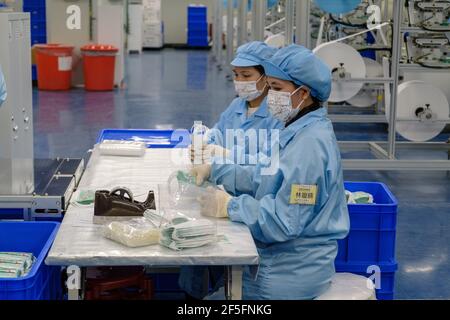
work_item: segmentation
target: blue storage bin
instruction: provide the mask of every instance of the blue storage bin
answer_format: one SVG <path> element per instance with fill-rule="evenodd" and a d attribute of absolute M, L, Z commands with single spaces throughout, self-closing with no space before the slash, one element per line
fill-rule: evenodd
<path fill-rule="evenodd" d="M 203 22 L 204 21 L 200 22 L 189 22 L 188 25 L 188 31 L 198 31 L 205 32 L 205 30 L 207 34 L 208 30 L 208 26 L 207 22 Z"/>
<path fill-rule="evenodd" d="M 191 143 L 190 134 L 188 130 L 167 130 L 145 130 L 123 129 L 105 129 L 100 132 L 97 142 L 98 144 L 104 140 L 114 140 L 137 141 L 143 141 L 147 143 L 148 148 L 187 148 Z"/>
<path fill-rule="evenodd" d="M 46 5 L 46 0 L 23 0 L 23 6 L 26 7 L 45 7 Z"/>
<path fill-rule="evenodd" d="M 206 47 L 209 45 L 207 37 L 198 37 L 190 36 L 192 37 L 188 37 L 188 46 L 199 47 Z"/>
<path fill-rule="evenodd" d="M 0 300 L 53 300 L 60 299 L 62 295 L 61 280 L 61 268 L 47 266 L 44 261 L 56 236 L 59 227 L 59 223 L 53 222 L 0 222 L 0 252 L 29 252 L 34 254 L 36 258 L 36 262 L 30 272 L 26 277 L 15 279 L 0 279 Z"/>
<path fill-rule="evenodd" d="M 200 31 L 202 30 L 188 30 L 188 40 L 191 39 L 197 39 L 208 40 L 208 31 L 206 30 Z"/>
<path fill-rule="evenodd" d="M 33 81 L 37 81 L 37 69 L 36 65 L 33 65 L 32 68 L 32 79 Z"/>
<path fill-rule="evenodd" d="M 32 46 L 36 44 L 45 44 L 47 41 L 47 37 L 44 35 L 39 36 L 37 35 L 33 35 L 32 34 L 31 39 Z"/>
<path fill-rule="evenodd" d="M 393 300 L 394 296 L 395 282 L 395 274 L 398 269 L 398 263 L 394 260 L 389 261 L 391 262 L 381 263 L 377 265 L 380 269 L 381 272 L 380 277 L 380 288 L 376 290 L 377 300 Z M 344 263 L 336 263 L 336 272 L 342 273 L 343 272 L 355 274 L 363 276 L 369 278 L 374 275 L 374 271 L 368 269 L 372 264 Z"/>
<path fill-rule="evenodd" d="M 46 10 L 45 6 L 43 7 L 32 7 L 24 6 L 23 9 L 24 12 L 29 12 L 30 14 L 31 22 L 38 22 L 45 21 L 46 19 Z"/>
<path fill-rule="evenodd" d="M 46 22 L 44 21 L 40 21 L 38 22 L 31 22 L 31 34 L 34 36 L 46 36 L 47 32 L 46 31 Z"/>
<path fill-rule="evenodd" d="M 187 17 L 188 23 L 193 22 L 207 22 L 207 7 L 201 6 L 202 7 L 188 6 L 188 7 Z"/>
<path fill-rule="evenodd" d="M 20 220 L 24 219 L 24 213 L 23 209 L 0 209 L 0 220 Z"/>
<path fill-rule="evenodd" d="M 395 255 L 396 226 L 398 202 L 394 196 L 384 184 L 373 182 L 345 182 L 345 189 L 352 192 L 359 191 L 367 192 L 373 195 L 375 204 L 352 204 L 348 205 L 350 218 L 350 230 L 349 235 L 345 239 L 338 241 L 339 248 L 336 263 L 368 262 L 374 264 L 393 260 Z"/>

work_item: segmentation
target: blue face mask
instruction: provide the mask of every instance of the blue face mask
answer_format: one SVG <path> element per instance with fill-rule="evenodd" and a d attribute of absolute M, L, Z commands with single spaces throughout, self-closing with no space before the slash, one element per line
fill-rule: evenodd
<path fill-rule="evenodd" d="M 2 71 L 0 66 L 0 106 L 2 105 L 4 101 L 6 101 L 7 94 L 6 91 L 6 85 Z"/>

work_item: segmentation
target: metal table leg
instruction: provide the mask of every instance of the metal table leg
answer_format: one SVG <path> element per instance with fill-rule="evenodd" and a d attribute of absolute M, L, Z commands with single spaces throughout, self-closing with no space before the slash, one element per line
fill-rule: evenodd
<path fill-rule="evenodd" d="M 225 269 L 225 295 L 227 300 L 242 300 L 242 284 L 243 268 L 240 266 L 226 266 Z"/>
<path fill-rule="evenodd" d="M 83 293 L 84 281 L 86 273 L 85 268 L 80 268 L 72 266 L 67 268 L 67 274 L 68 278 L 66 283 L 68 290 L 68 300 L 83 300 L 84 296 Z"/>

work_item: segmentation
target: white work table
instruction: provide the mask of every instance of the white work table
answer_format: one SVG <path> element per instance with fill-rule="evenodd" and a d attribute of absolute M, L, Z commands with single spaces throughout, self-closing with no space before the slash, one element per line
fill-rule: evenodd
<path fill-rule="evenodd" d="M 207 266 L 205 265 L 226 266 L 228 297 L 235 299 L 242 299 L 242 274 L 244 266 L 257 265 L 259 260 L 257 250 L 250 232 L 245 225 L 231 222 L 227 219 L 217 220 L 218 235 L 224 235 L 224 239 L 214 244 L 198 248 L 176 251 L 157 245 L 138 248 L 129 248 L 104 238 L 101 233 L 101 226 L 93 223 L 94 206 L 82 207 L 75 205 L 70 205 L 59 230 L 58 234 L 46 260 L 47 265 L 86 267 L 93 266 L 145 266 L 172 267 L 190 265 Z M 130 188 L 138 201 L 144 201 L 149 190 L 153 190 L 158 199 L 158 184 L 164 184 L 173 172 L 180 169 L 187 169 L 189 165 L 187 149 L 147 149 L 145 156 L 140 158 L 132 157 L 101 156 L 95 148 L 77 190 L 97 190 L 104 189 L 109 190 L 118 186 Z M 69 299 L 76 299 L 80 298 L 80 289 L 69 290 Z M 199 209 L 192 209 L 196 215 Z M 81 271 L 79 278 L 83 275 Z"/>

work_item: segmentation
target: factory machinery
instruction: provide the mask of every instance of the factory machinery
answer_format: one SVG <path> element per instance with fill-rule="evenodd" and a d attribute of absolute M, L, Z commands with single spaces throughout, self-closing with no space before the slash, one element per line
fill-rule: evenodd
<path fill-rule="evenodd" d="M 260 40 L 278 48 L 293 42 L 309 47 L 328 64 L 333 74 L 332 92 L 328 103 L 329 117 L 335 123 L 377 123 L 388 125 L 388 141 L 339 141 L 343 153 L 370 151 L 371 159 L 356 159 L 344 157 L 344 169 L 349 170 L 437 170 L 450 171 L 450 145 L 442 134 L 450 120 L 450 6 L 450 1 L 384 0 L 344 1 L 342 6 L 336 6 L 334 2 L 319 0 L 281 0 L 276 3 L 263 1 L 251 1 L 251 11 L 247 0 L 241 0 L 236 5 L 229 0 L 224 8 L 223 1 L 216 1 L 214 9 L 214 23 L 226 28 L 214 28 L 214 56 L 218 65 L 226 70 L 230 78 L 229 63 L 232 59 L 236 47 L 250 40 Z M 226 33 L 226 55 L 223 54 L 222 31 Z M 226 24 L 221 20 L 226 13 Z"/>
<path fill-rule="evenodd" d="M 0 219 L 18 219 L 33 220 L 43 218 L 61 219 L 69 204 L 70 199 L 80 180 L 84 169 L 84 161 L 80 159 L 34 159 L 33 136 L 33 123 L 31 65 L 31 57 L 30 18 L 29 13 L 16 13 L 0 12 L 0 60 L 6 83 L 8 96 L 6 101 L 0 108 Z"/>

